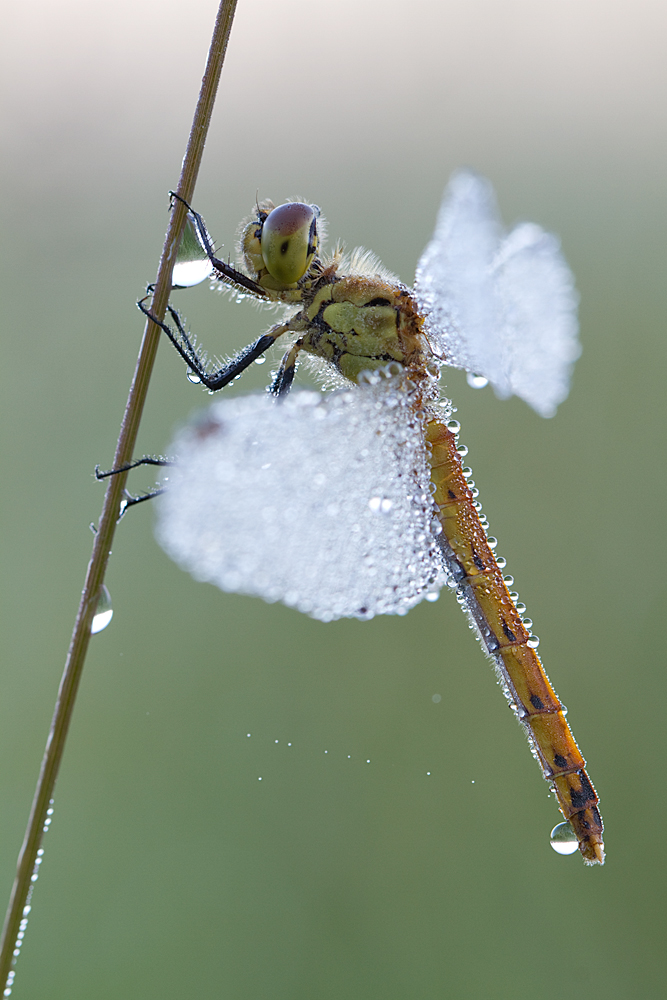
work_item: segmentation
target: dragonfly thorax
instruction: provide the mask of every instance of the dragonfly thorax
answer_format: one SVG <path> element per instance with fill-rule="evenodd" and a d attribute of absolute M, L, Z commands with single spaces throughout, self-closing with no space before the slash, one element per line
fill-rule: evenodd
<path fill-rule="evenodd" d="M 401 363 L 414 383 L 421 384 L 433 381 L 434 367 L 423 330 L 424 320 L 409 290 L 399 283 L 389 282 L 378 276 L 352 273 L 329 275 L 325 272 L 307 296 L 304 309 L 292 320 L 293 328 L 304 330 L 302 350 L 331 364 L 347 380 L 357 383 L 361 372 L 380 369 L 393 362 Z"/>

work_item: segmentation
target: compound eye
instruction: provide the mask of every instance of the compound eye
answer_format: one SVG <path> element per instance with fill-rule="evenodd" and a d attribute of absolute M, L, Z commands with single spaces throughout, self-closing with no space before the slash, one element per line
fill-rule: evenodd
<path fill-rule="evenodd" d="M 282 284 L 289 285 L 296 283 L 306 272 L 317 249 L 317 231 L 316 222 L 319 212 L 314 206 L 296 202 L 282 205 L 270 212 L 262 227 L 261 240 L 262 256 L 266 267 L 272 277 Z"/>

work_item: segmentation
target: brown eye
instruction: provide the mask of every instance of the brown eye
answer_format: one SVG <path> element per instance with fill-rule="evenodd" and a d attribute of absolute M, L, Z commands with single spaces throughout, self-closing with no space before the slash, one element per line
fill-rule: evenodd
<path fill-rule="evenodd" d="M 287 285 L 295 284 L 306 272 L 317 249 L 317 233 L 316 222 L 319 212 L 314 206 L 296 202 L 282 205 L 270 212 L 262 228 L 261 243 L 262 254 L 265 265 L 271 276 L 281 283 Z"/>

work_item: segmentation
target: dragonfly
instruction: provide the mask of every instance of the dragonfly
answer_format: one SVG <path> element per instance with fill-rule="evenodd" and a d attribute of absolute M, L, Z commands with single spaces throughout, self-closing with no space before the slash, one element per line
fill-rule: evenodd
<path fill-rule="evenodd" d="M 174 272 L 174 288 L 208 279 L 238 299 L 250 298 L 283 310 L 278 322 L 228 361 L 211 360 L 172 305 L 161 327 L 187 365 L 189 377 L 214 393 L 237 379 L 279 339 L 286 347 L 266 393 L 221 399 L 175 439 L 176 460 L 160 502 L 157 538 L 172 557 L 198 579 L 214 583 L 222 589 L 279 601 L 321 620 L 405 613 L 423 599 L 435 600 L 442 586 L 452 588 L 495 671 L 504 693 L 555 796 L 565 822 L 552 830 L 552 845 L 563 854 L 578 850 L 587 864 L 604 863 L 603 826 L 596 793 L 560 702 L 537 655 L 538 641 L 488 527 L 450 402 L 440 395 L 439 376 L 446 365 L 466 370 L 471 385 L 491 384 L 499 398 L 518 395 L 542 416 L 551 417 L 568 393 L 571 370 L 578 354 L 577 293 L 557 238 L 531 222 L 504 231 L 490 182 L 468 170 L 454 174 L 446 191 L 433 236 L 420 259 L 412 289 L 386 270 L 372 253 L 358 249 L 347 255 L 340 244 L 328 256 L 322 247 L 323 220 L 316 204 L 261 201 L 239 230 L 237 267 L 219 258 L 203 218 L 188 205 L 187 229 Z M 290 391 L 298 364 L 306 362 L 323 384 L 323 391 Z"/>

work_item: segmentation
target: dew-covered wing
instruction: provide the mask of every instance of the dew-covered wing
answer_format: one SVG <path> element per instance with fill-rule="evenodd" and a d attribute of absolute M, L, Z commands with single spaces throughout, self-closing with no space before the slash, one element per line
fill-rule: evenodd
<path fill-rule="evenodd" d="M 414 287 L 421 307 L 427 315 L 427 331 L 435 351 L 449 364 L 487 378 L 502 399 L 516 393 L 543 416 L 551 416 L 567 394 L 572 367 L 579 353 L 576 312 L 578 302 L 573 277 L 561 253 L 558 239 L 534 224 L 520 224 L 507 235 L 503 232 L 492 187 L 486 180 L 469 171 L 454 174 L 445 193 L 434 235 L 421 257 Z"/>
<path fill-rule="evenodd" d="M 182 430 L 173 447 L 178 459 L 159 503 L 158 539 L 169 555 L 198 579 L 217 584 L 222 590 L 259 596 L 268 601 L 280 601 L 323 621 L 349 616 L 363 618 L 384 613 L 404 613 L 428 593 L 435 593 L 445 580 L 438 546 L 431 529 L 433 510 L 422 428 L 405 389 L 396 378 L 326 396 L 313 392 L 296 392 L 277 402 L 265 394 L 217 401 L 199 424 Z"/>
<path fill-rule="evenodd" d="M 501 346 L 497 337 L 492 335 L 496 322 L 496 307 L 492 266 L 502 233 L 493 191 L 489 182 L 471 173 L 462 172 L 454 175 L 448 185 L 438 217 L 434 235 L 421 257 L 416 272 L 415 289 L 420 305 L 427 315 L 427 327 L 432 344 L 448 364 L 491 377 L 498 377 L 502 367 Z"/>

